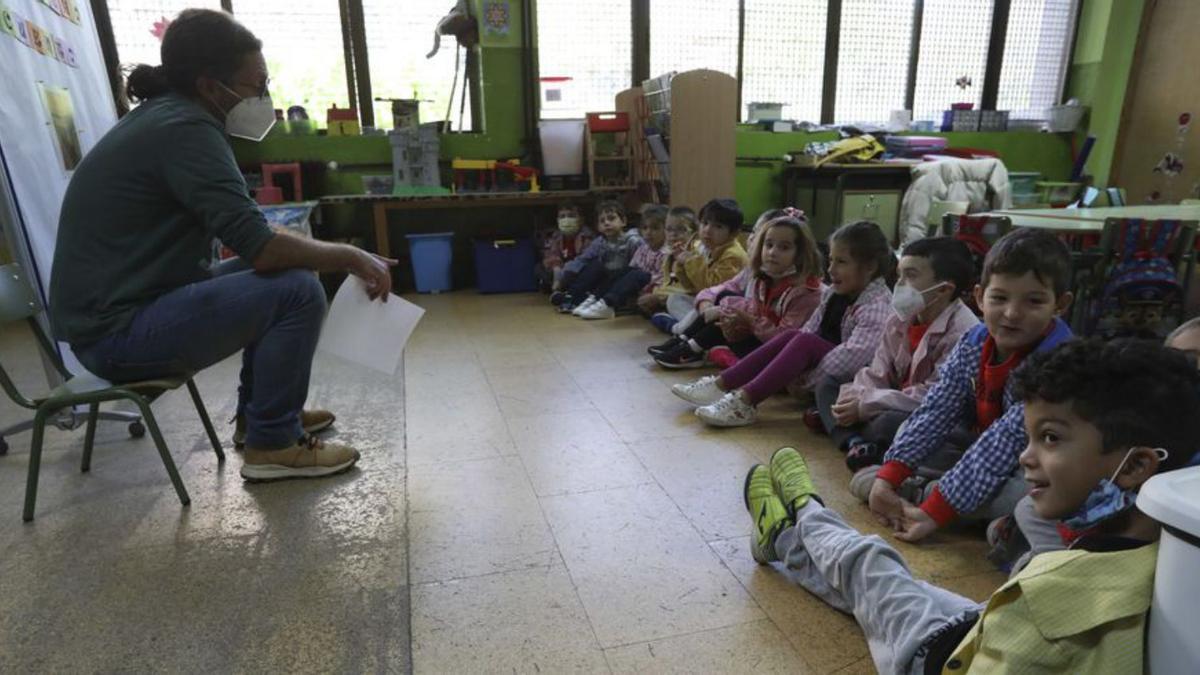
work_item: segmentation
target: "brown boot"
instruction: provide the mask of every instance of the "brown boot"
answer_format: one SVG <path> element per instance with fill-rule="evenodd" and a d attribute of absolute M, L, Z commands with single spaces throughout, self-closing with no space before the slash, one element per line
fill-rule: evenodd
<path fill-rule="evenodd" d="M 245 448 L 243 458 L 242 477 L 249 482 L 261 482 L 299 478 L 315 478 L 333 475 L 347 470 L 356 463 L 360 456 L 358 450 L 345 445 L 323 442 L 314 436 L 307 435 L 288 448 L 271 450 Z"/>
<path fill-rule="evenodd" d="M 325 410 L 318 409 L 314 410 L 303 410 L 300 415 L 304 434 L 313 434 L 318 433 L 332 426 L 336 419 L 335 413 Z M 244 447 L 246 431 L 245 420 L 243 416 L 235 416 L 235 430 L 233 436 L 233 441 L 235 448 L 240 450 Z"/>

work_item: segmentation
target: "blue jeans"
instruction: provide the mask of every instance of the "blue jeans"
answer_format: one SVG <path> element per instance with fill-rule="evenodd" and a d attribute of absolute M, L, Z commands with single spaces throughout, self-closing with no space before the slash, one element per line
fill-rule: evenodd
<path fill-rule="evenodd" d="M 114 382 L 127 382 L 200 371 L 244 349 L 237 410 L 246 420 L 246 445 L 259 449 L 277 449 L 292 445 L 302 434 L 300 412 L 307 396 L 311 365 L 326 308 L 325 292 L 315 274 L 306 270 L 290 270 L 267 274 L 245 271 L 222 275 L 168 291 L 138 310 L 127 328 L 88 345 L 71 347 L 82 364 L 97 375 Z"/>

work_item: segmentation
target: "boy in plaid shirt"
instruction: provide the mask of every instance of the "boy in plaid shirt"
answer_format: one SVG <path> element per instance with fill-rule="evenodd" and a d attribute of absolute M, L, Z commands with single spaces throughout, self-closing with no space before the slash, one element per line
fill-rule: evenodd
<path fill-rule="evenodd" d="M 1035 230 L 1017 230 L 997 242 L 985 259 L 980 286 L 974 292 L 985 322 L 962 337 L 942 368 L 940 379 L 902 428 L 884 458 L 884 466 L 863 469 L 852 482 L 852 491 L 862 497 L 862 487 L 869 483 L 868 506 L 880 521 L 896 529 L 898 539 L 916 542 L 960 517 L 991 520 L 1009 514 L 1027 489 L 1017 459 L 1028 442 L 1024 427 L 1024 404 L 1015 399 L 1010 375 L 1030 353 L 1048 351 L 1071 337 L 1070 328 L 1058 317 L 1072 302 L 1068 286 L 1070 259 L 1066 246 L 1051 233 Z M 919 470 L 931 466 L 935 472 L 948 466 L 943 476 L 921 489 L 918 509 L 908 508 L 898 489 Z M 960 456 L 956 439 L 975 437 Z"/>

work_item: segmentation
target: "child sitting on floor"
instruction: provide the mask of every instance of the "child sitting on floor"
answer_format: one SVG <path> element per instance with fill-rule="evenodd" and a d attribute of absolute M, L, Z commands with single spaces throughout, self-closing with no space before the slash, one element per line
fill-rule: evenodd
<path fill-rule="evenodd" d="M 699 226 L 695 212 L 691 208 L 684 206 L 670 207 L 665 226 L 666 238 L 666 252 L 654 287 L 639 297 L 637 303 L 640 311 L 659 327 L 662 320 L 657 318 L 660 313 L 673 324 L 675 319 L 664 312 L 669 295 L 686 293 L 674 272 L 674 264 L 677 258 L 686 252 L 695 249 L 699 244 L 696 235 Z"/>
<path fill-rule="evenodd" d="M 704 366 L 706 352 L 719 345 L 727 345 L 733 353 L 741 356 L 749 353 L 783 330 L 802 326 L 819 304 L 822 289 L 820 256 L 804 218 L 785 214 L 766 222 L 752 239 L 752 256 L 747 269 L 722 285 L 701 291 L 696 304 L 701 314 L 681 335 L 651 349 L 651 354 L 659 365 L 671 369 Z"/>
<path fill-rule="evenodd" d="M 1037 513 L 1046 520 L 1065 520 L 1086 533 L 1068 550 L 1042 553 L 982 604 L 914 578 L 898 552 L 877 536 L 859 534 L 819 499 L 803 457 L 791 447 L 778 450 L 768 466 L 753 466 L 744 483 L 744 501 L 753 521 L 750 548 L 759 563 L 777 563 L 776 569 L 833 608 L 854 616 L 864 633 L 875 666 L 880 673 L 1139 673 L 1145 668 L 1147 615 L 1152 599 L 1160 525 L 1137 509 L 1136 493 L 1152 476 L 1184 467 L 1200 443 L 1200 376 L 1181 354 L 1148 342 L 1072 341 L 1031 357 L 1029 365 L 1015 374 L 1014 395 L 1023 402 L 1023 437 L 1030 440 L 1019 456 Z M 920 518 L 920 509 L 903 502 L 901 518 Z"/>
<path fill-rule="evenodd" d="M 964 243 L 949 237 L 937 237 L 915 241 L 905 248 L 898 267 L 899 279 L 892 293 L 893 316 L 889 317 L 871 365 L 858 371 L 852 382 L 844 384 L 829 376 L 816 386 L 816 403 L 826 430 L 837 447 L 847 454 L 846 461 L 852 472 L 879 463 L 900 426 L 920 404 L 929 388 L 937 381 L 939 369 L 963 334 L 980 323 L 961 298 L 975 286 L 972 255 Z"/>
<path fill-rule="evenodd" d="M 583 224 L 577 207 L 572 204 L 562 204 L 558 207 L 557 218 L 557 229 L 544 239 L 542 258 L 535 271 L 539 287 L 544 293 L 559 289 L 558 283 L 564 265 L 577 257 L 595 237 L 595 231 Z"/>
<path fill-rule="evenodd" d="M 642 209 L 639 231 L 643 241 L 633 254 L 629 269 L 605 287 L 597 287 L 588 298 L 573 310 L 571 314 L 587 320 L 612 319 L 617 309 L 623 308 L 641 292 L 653 284 L 661 272 L 662 261 L 665 256 L 665 222 L 668 209 L 661 205 L 648 205 Z"/>
<path fill-rule="evenodd" d="M 823 290 L 820 305 L 801 329 L 784 330 L 718 376 L 707 376 L 693 383 L 673 385 L 672 393 L 697 406 L 696 415 L 710 425 L 728 427 L 752 425 L 757 419 L 757 405 L 797 379 L 808 390 L 828 376 L 846 379 L 869 362 L 880 340 L 887 317 L 891 314 L 890 295 L 886 280 L 894 272 L 895 260 L 885 236 L 876 224 L 865 220 L 840 227 L 831 237 L 829 271 L 831 285 Z"/>
<path fill-rule="evenodd" d="M 729 199 L 712 199 L 700 209 L 699 246 L 692 250 L 687 250 L 676 256 L 673 266 L 673 273 L 682 292 L 668 297 L 667 308 L 672 315 L 679 314 L 679 310 L 672 310 L 673 305 L 687 312 L 694 306 L 695 294 L 709 287 L 717 285 L 733 277 L 743 269 L 748 261 L 746 251 L 736 237 L 742 226 L 743 214 L 736 201 Z"/>
<path fill-rule="evenodd" d="M 868 502 L 871 510 L 882 523 L 906 522 L 906 530 L 897 536 L 916 542 L 957 518 L 990 521 L 1009 514 L 1027 490 L 1016 460 L 1027 441 L 1022 424 L 1023 406 L 1013 392 L 1010 375 L 1031 352 L 1048 350 L 1071 337 L 1070 329 L 1058 316 L 1068 308 L 1072 298 L 1068 288 L 1071 256 L 1060 238 L 1043 230 L 1021 229 L 1006 235 L 993 246 L 985 257 L 980 285 L 974 292 L 985 322 L 968 332 L 956 345 L 922 404 L 912 413 L 884 457 L 884 466 L 863 468 L 851 481 L 851 492 Z M 922 518 L 904 518 L 900 487 L 918 492 L 909 499 L 919 503 Z M 905 482 L 920 470 L 919 477 L 941 477 L 926 484 Z"/>
<path fill-rule="evenodd" d="M 625 232 L 626 216 L 624 209 L 618 201 L 606 200 L 599 203 L 596 208 L 598 230 L 600 235 L 575 259 L 564 265 L 558 289 L 550 295 L 550 302 L 561 312 L 568 313 L 598 289 L 606 289 L 628 270 L 634 251 L 643 243 L 637 232 Z"/>

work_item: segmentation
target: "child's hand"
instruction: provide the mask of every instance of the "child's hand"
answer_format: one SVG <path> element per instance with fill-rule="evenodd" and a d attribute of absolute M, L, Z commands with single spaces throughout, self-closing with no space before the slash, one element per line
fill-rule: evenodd
<path fill-rule="evenodd" d="M 904 516 L 903 501 L 892 485 L 887 481 L 877 478 L 872 485 L 868 500 L 868 505 L 871 512 L 881 524 L 890 528 L 898 529 Z"/>
<path fill-rule="evenodd" d="M 920 542 L 938 529 L 936 522 L 920 508 L 901 499 L 902 511 L 902 518 L 896 523 L 894 536 L 900 540 L 912 543 Z"/>
<path fill-rule="evenodd" d="M 722 318 L 722 313 L 720 308 L 713 304 L 708 304 L 707 307 L 699 310 L 705 322 L 710 323 L 716 322 Z"/>
<path fill-rule="evenodd" d="M 658 297 L 652 293 L 648 293 L 641 296 L 637 299 L 637 305 L 640 311 L 646 314 L 652 314 L 659 309 Z"/>
<path fill-rule="evenodd" d="M 859 402 L 857 397 L 850 396 L 839 398 L 840 399 L 832 406 L 831 411 L 834 419 L 837 424 L 842 427 L 851 427 L 859 422 Z"/>

